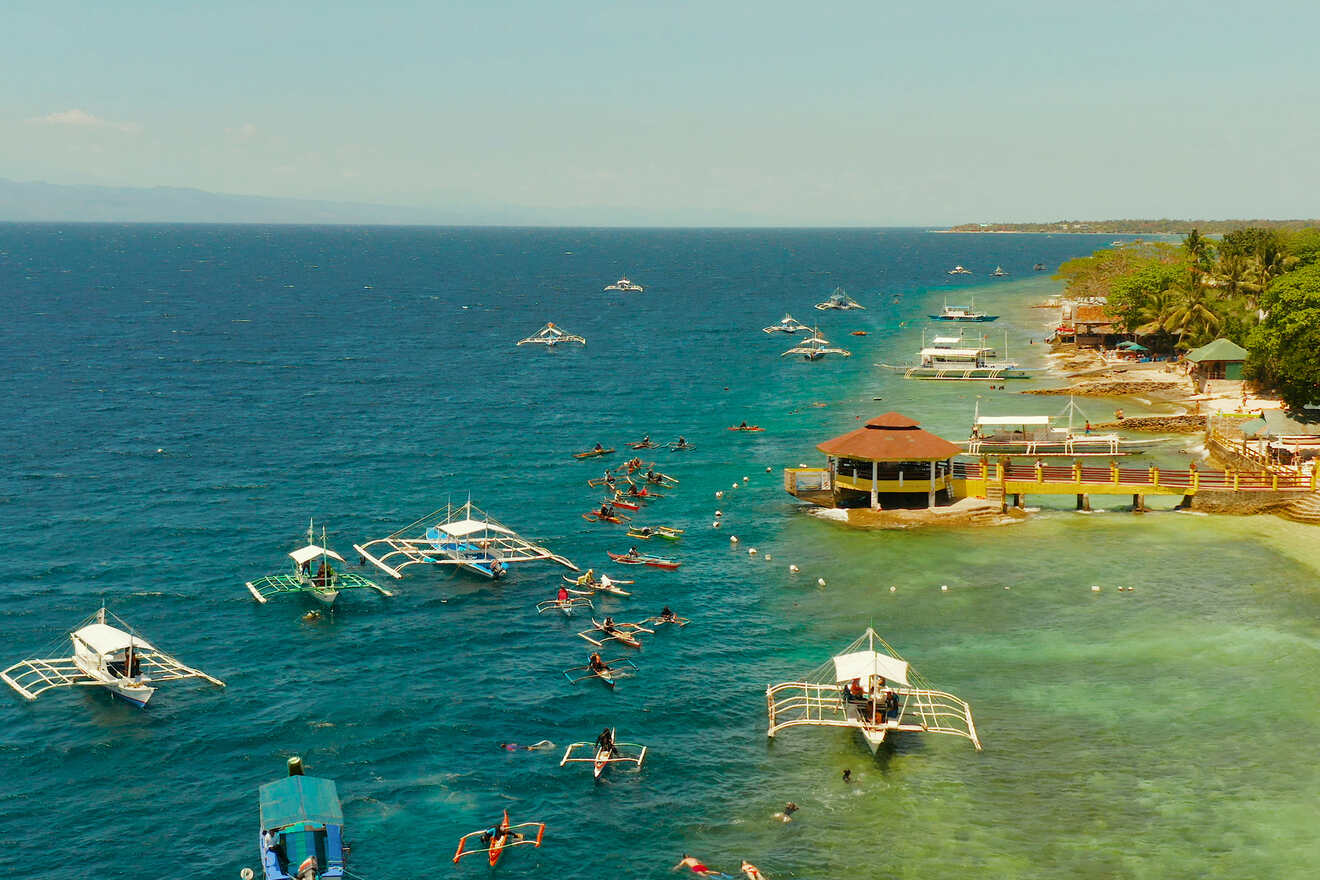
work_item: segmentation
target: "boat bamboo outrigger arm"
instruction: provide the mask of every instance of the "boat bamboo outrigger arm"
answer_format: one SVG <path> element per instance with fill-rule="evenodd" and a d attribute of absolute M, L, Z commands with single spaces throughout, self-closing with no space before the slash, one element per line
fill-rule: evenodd
<path fill-rule="evenodd" d="M 574 571 L 581 570 L 568 559 L 524 538 L 473 505 L 470 499 L 464 504 L 445 506 L 385 537 L 353 545 L 362 557 L 396 579 L 402 577 L 402 569 L 417 564 L 454 565 L 491 577 L 497 577 L 509 563 L 544 561 L 556 562 Z"/>

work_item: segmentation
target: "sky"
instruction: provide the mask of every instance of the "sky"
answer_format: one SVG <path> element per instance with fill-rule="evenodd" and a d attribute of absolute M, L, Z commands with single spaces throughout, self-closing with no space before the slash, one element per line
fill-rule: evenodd
<path fill-rule="evenodd" d="M 6 0 L 0 54 L 0 178 L 67 184 L 194 187 L 215 192 L 409 206 L 472 222 L 608 226 L 890 226 L 1125 217 L 1288 218 L 1320 215 L 1320 2 L 1228 3 L 1151 0 L 980 2 L 576 2 L 572 0 L 344 4 L 328 0 L 192 2 Z"/>

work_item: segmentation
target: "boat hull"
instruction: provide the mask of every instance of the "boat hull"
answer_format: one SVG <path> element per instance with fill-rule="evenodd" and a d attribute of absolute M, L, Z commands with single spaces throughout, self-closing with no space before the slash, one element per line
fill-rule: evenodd
<path fill-rule="evenodd" d="M 969 323 L 979 323 L 996 321 L 999 315 L 991 315 L 961 316 L 929 315 L 928 317 L 933 320 L 948 322 Z"/>
<path fill-rule="evenodd" d="M 1032 378 L 1032 372 L 1018 368 L 980 367 L 959 368 L 955 367 L 942 368 L 883 364 L 882 367 L 891 371 L 903 374 L 905 378 L 936 380 L 975 381 L 1015 380 Z"/>

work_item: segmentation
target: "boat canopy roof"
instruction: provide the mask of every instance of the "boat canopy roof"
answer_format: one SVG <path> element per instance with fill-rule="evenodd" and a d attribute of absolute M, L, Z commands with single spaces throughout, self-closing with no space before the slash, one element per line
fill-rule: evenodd
<path fill-rule="evenodd" d="M 334 551 L 314 544 L 310 544 L 306 546 L 290 553 L 289 555 L 297 564 L 301 565 L 323 555 L 344 563 L 344 558 Z"/>
<path fill-rule="evenodd" d="M 835 670 L 836 683 L 850 682 L 855 677 L 866 683 L 871 675 L 881 675 L 889 682 L 893 682 L 903 686 L 910 686 L 907 676 L 908 666 L 906 662 L 876 651 L 867 650 L 838 655 L 832 658 Z"/>
<path fill-rule="evenodd" d="M 342 825 L 344 820 L 335 782 L 329 779 L 309 776 L 292 776 L 260 786 L 259 792 L 261 830 L 280 829 L 299 822 Z"/>
<path fill-rule="evenodd" d="M 924 348 L 920 351 L 922 356 L 957 357 L 975 357 L 982 354 L 990 353 L 994 349 L 986 348 Z"/>
<path fill-rule="evenodd" d="M 1051 422 L 1051 416 L 1020 416 L 1016 417 L 1008 416 L 981 416 L 976 419 L 976 425 L 1035 425 L 1048 426 Z"/>
<path fill-rule="evenodd" d="M 932 344 L 937 347 L 950 347 L 964 341 L 964 337 L 960 335 L 955 337 L 949 336 L 937 336 L 932 339 Z"/>
<path fill-rule="evenodd" d="M 495 523 L 472 519 L 466 519 L 459 521 L 437 525 L 437 529 L 453 537 L 464 537 L 475 533 L 489 531 L 509 535 L 515 534 L 510 530 Z"/>
<path fill-rule="evenodd" d="M 76 630 L 73 635 L 97 653 L 104 655 L 132 646 L 137 649 L 154 650 L 153 646 L 142 639 L 122 630 L 103 623 L 91 623 Z"/>

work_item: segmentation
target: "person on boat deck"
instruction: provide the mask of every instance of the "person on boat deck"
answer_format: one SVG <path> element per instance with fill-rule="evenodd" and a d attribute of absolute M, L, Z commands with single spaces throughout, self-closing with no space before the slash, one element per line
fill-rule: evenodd
<path fill-rule="evenodd" d="M 593 451 L 598 452 L 603 452 L 603 445 L 599 442 L 595 444 Z"/>
<path fill-rule="evenodd" d="M 618 756 L 619 752 L 615 745 L 614 740 L 613 733 L 610 728 L 605 728 L 597 738 L 596 743 L 597 749 L 601 751 L 606 751 L 610 757 Z"/>
<path fill-rule="evenodd" d="M 276 854 L 277 858 L 282 859 L 286 858 L 283 851 L 283 844 L 282 837 L 274 830 L 267 830 L 262 832 L 262 844 L 265 849 Z"/>
<path fill-rule="evenodd" d="M 610 672 L 610 667 L 603 660 L 598 652 L 593 652 L 590 656 L 588 666 L 590 671 L 594 673 Z"/>
<path fill-rule="evenodd" d="M 490 562 L 489 567 L 493 575 L 498 575 L 504 571 L 504 565 L 499 559 L 492 559 Z"/>
<path fill-rule="evenodd" d="M 562 585 L 558 589 L 556 599 L 560 602 L 568 601 L 569 595 L 566 586 Z"/>
<path fill-rule="evenodd" d="M 627 556 L 635 558 L 640 557 L 640 552 L 636 546 L 632 546 L 629 550 Z"/>
<path fill-rule="evenodd" d="M 676 443 L 677 448 L 682 448 L 688 445 L 684 437 L 680 435 Z"/>
<path fill-rule="evenodd" d="M 313 577 L 313 582 L 318 585 L 327 585 L 330 581 L 333 570 L 323 558 L 319 565 L 316 573 Z"/>
<path fill-rule="evenodd" d="M 577 578 L 576 582 L 578 586 L 587 586 L 591 584 L 594 578 L 594 570 L 589 568 L 586 572 L 582 574 Z"/>
<path fill-rule="evenodd" d="M 745 420 L 741 422 L 740 423 L 738 427 L 741 429 L 745 429 L 749 427 L 746 421 Z"/>
<path fill-rule="evenodd" d="M 601 628 L 607 633 L 614 634 L 617 630 L 614 620 L 611 616 L 606 616 L 601 626 Z"/>
<path fill-rule="evenodd" d="M 859 678 L 853 678 L 847 688 L 848 697 L 854 701 L 859 701 L 863 698 L 864 694 Z"/>
<path fill-rule="evenodd" d="M 613 581 L 606 574 L 602 574 L 599 583 L 600 588 L 607 590 L 613 586 Z"/>
<path fill-rule="evenodd" d="M 675 613 L 666 605 L 662 610 L 660 617 L 661 621 L 672 622 L 675 618 Z"/>
<path fill-rule="evenodd" d="M 646 479 L 651 480 L 655 480 L 656 476 L 652 468 L 648 468 L 646 474 Z"/>
<path fill-rule="evenodd" d="M 652 535 L 653 531 L 651 527 L 645 526 L 638 530 L 640 534 L 648 537 Z"/>

